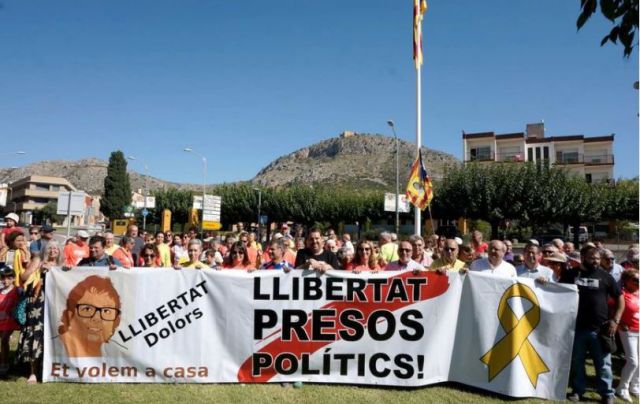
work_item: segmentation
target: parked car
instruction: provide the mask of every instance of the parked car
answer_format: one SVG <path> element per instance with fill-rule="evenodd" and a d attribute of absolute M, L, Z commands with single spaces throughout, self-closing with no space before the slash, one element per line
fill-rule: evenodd
<path fill-rule="evenodd" d="M 589 235 L 588 230 L 586 226 L 581 226 L 579 227 L 578 236 L 579 242 L 582 243 L 587 242 L 589 238 Z M 570 241 L 574 240 L 574 231 L 573 226 L 570 226 L 568 232 L 568 238 Z"/>

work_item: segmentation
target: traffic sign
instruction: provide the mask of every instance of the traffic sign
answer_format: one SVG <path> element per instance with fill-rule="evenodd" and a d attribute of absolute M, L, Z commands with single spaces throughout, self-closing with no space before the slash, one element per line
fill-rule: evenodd
<path fill-rule="evenodd" d="M 147 216 L 149 213 L 150 212 L 146 209 L 143 209 L 141 212 L 141 213 L 143 216 Z"/>

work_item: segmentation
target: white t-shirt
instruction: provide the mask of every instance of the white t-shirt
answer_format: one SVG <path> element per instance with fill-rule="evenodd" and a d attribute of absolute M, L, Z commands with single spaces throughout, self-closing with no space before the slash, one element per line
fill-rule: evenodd
<path fill-rule="evenodd" d="M 481 258 L 483 259 L 478 259 L 472 262 L 470 269 L 472 271 L 482 272 L 504 277 L 516 277 L 517 275 L 516 271 L 513 265 L 503 260 L 497 267 L 493 267 L 487 258 Z"/>

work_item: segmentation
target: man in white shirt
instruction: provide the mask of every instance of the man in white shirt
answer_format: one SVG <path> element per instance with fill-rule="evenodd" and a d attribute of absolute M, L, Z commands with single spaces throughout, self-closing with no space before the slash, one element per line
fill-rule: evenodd
<path fill-rule="evenodd" d="M 534 279 L 538 282 L 543 284 L 545 283 L 554 281 L 553 277 L 554 273 L 552 269 L 540 264 L 540 262 L 542 255 L 539 249 L 539 246 L 530 243 L 525 246 L 524 251 L 524 263 L 516 267 L 517 276 L 527 278 Z"/>
<path fill-rule="evenodd" d="M 414 271 L 414 273 L 424 270 L 423 266 L 418 263 L 412 259 L 413 245 L 408 241 L 401 241 L 398 250 L 398 260 L 390 262 L 386 265 L 385 270 L 404 270 L 409 269 Z"/>
<path fill-rule="evenodd" d="M 515 268 L 509 263 L 503 260 L 506 251 L 506 247 L 502 241 L 498 240 L 493 240 L 489 243 L 488 252 L 488 257 L 479 259 L 473 261 L 470 267 L 470 271 L 474 271 L 488 273 L 499 276 L 508 277 L 515 277 L 517 276 Z"/>

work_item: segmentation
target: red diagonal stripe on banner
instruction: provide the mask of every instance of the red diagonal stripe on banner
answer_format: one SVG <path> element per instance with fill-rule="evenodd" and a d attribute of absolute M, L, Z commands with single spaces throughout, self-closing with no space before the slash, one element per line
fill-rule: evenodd
<path fill-rule="evenodd" d="M 373 302 L 374 286 L 369 284 L 364 290 L 368 302 L 355 301 L 351 302 L 340 301 L 328 303 L 319 309 L 335 309 L 336 313 L 335 318 L 339 318 L 340 314 L 347 309 L 357 309 L 363 313 L 365 319 L 358 321 L 366 327 L 367 319 L 371 313 L 377 310 L 395 311 L 416 303 L 411 295 L 408 302 L 395 301 L 389 302 Z M 284 341 L 279 338 L 266 345 L 256 353 L 268 353 L 274 357 L 282 352 L 289 352 L 295 354 L 300 359 L 303 353 L 312 354 L 335 341 L 301 341 L 298 337 L 297 333 L 293 332 L 290 341 Z M 427 277 L 427 284 L 421 286 L 420 301 L 428 300 L 443 294 L 448 288 L 448 277 L 432 272 L 425 272 L 415 276 L 410 272 L 405 272 L 389 278 L 388 284 L 381 286 L 382 296 L 387 296 L 392 279 L 405 279 L 411 277 Z M 267 382 L 276 375 L 275 367 L 263 368 L 260 376 L 252 376 L 252 356 L 249 356 L 241 366 L 238 372 L 238 381 L 246 383 L 262 383 Z M 336 321 L 336 328 L 324 328 L 325 333 L 332 333 L 336 336 L 336 340 L 341 340 L 338 331 L 345 328 Z M 308 335 L 311 335 L 311 315 L 304 328 Z M 411 291 L 413 287 L 405 282 L 406 291 Z M 276 333 L 282 331 L 277 329 Z"/>

